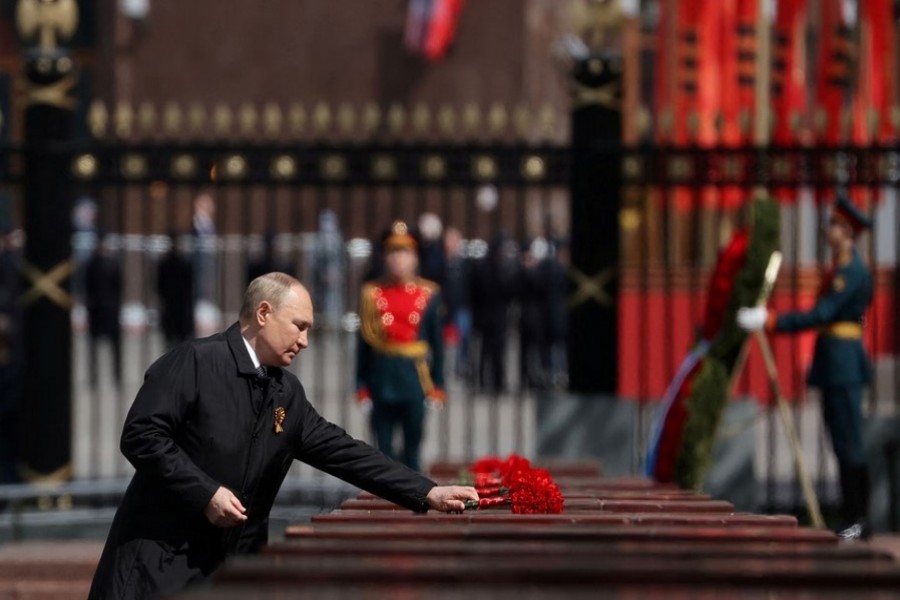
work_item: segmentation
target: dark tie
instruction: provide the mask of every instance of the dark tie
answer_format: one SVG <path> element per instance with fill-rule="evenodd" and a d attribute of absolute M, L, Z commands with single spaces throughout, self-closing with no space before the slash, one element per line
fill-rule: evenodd
<path fill-rule="evenodd" d="M 258 377 L 263 378 L 265 378 L 267 374 L 266 367 L 262 365 L 261 365 L 256 369 Z"/>

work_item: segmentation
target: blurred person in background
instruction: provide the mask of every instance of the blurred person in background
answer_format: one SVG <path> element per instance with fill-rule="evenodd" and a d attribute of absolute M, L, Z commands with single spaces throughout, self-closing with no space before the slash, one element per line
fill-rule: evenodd
<path fill-rule="evenodd" d="M 473 329 L 479 341 L 478 380 L 481 388 L 492 394 L 498 394 L 506 390 L 505 356 L 508 327 L 508 310 L 515 293 L 519 268 L 519 254 L 517 244 L 507 232 L 501 231 L 496 234 L 489 244 L 486 256 L 472 262 L 470 292 L 473 320 Z"/>
<path fill-rule="evenodd" d="M 417 276 L 419 242 L 404 222 L 398 221 L 382 237 L 385 273 L 381 278 L 364 284 L 360 296 L 360 324 L 357 361 L 357 398 L 363 410 L 368 413 L 378 448 L 388 456 L 397 457 L 410 468 L 420 470 L 420 449 L 423 433 L 426 401 L 439 406 L 444 402 L 443 347 L 441 317 L 442 302 L 435 283 Z M 398 453 L 394 447 L 394 431 L 399 427 L 403 434 L 403 449 Z"/>
<path fill-rule="evenodd" d="M 519 378 L 522 389 L 542 389 L 547 387 L 550 368 L 550 329 L 548 308 L 550 289 L 548 262 L 549 246 L 544 237 L 537 237 L 524 249 L 517 291 L 520 309 L 519 330 L 520 335 Z"/>
<path fill-rule="evenodd" d="M 211 193 L 203 192 L 194 199 L 194 211 L 192 219 L 192 227 L 194 255 L 194 291 L 195 301 L 203 301 L 215 304 L 216 300 L 217 264 L 217 236 L 217 230 L 215 222 L 215 202 Z"/>
<path fill-rule="evenodd" d="M 315 242 L 313 274 L 313 291 L 315 300 L 326 326 L 337 327 L 344 310 L 344 281 L 346 269 L 344 242 L 335 212 L 326 208 L 319 215 L 319 224 Z"/>
<path fill-rule="evenodd" d="M 463 254 L 463 240 L 460 231 L 452 226 L 445 230 L 443 238 L 445 265 L 441 289 L 446 311 L 444 315 L 444 334 L 445 342 L 458 348 L 455 360 L 455 371 L 458 376 L 468 379 L 472 373 L 469 354 L 469 348 L 472 325 L 472 316 L 469 286 L 471 277 L 469 259 Z"/>
<path fill-rule="evenodd" d="M 72 212 L 73 235 L 72 250 L 75 268 L 72 277 L 72 293 L 76 304 L 85 305 L 85 265 L 90 258 L 98 242 L 97 235 L 97 204 L 92 198 L 85 196 L 77 199 Z"/>
<path fill-rule="evenodd" d="M 98 358 L 99 344 L 104 340 L 110 343 L 113 361 L 113 374 L 115 382 L 121 383 L 122 368 L 120 315 L 122 303 L 122 275 L 121 266 L 111 235 L 103 235 L 85 266 L 85 298 L 88 315 L 89 350 L 89 376 L 91 385 L 98 385 Z"/>
<path fill-rule="evenodd" d="M 872 380 L 872 367 L 863 344 L 865 316 L 873 297 L 873 280 L 857 249 L 857 237 L 873 224 L 843 193 L 839 193 L 825 233 L 832 255 L 833 265 L 822 283 L 816 303 L 810 310 L 778 313 L 763 306 L 740 308 L 737 314 L 737 325 L 749 331 L 787 332 L 791 333 L 814 329 L 818 331 L 813 358 L 807 378 L 808 385 L 820 388 L 823 417 L 839 467 L 842 505 L 842 522 L 837 528 L 837 534 L 844 541 L 866 540 L 871 534 L 868 519 L 870 483 L 863 441 L 862 391 Z"/>
<path fill-rule="evenodd" d="M 267 230 L 263 236 L 263 241 L 262 250 L 247 262 L 246 275 L 246 284 L 264 274 L 271 272 L 283 272 L 293 275 L 296 270 L 288 260 L 284 260 L 280 254 L 276 251 L 275 235 L 271 230 Z"/>
<path fill-rule="evenodd" d="M 418 219 L 418 232 L 420 236 L 421 244 L 419 248 L 419 272 L 422 277 L 443 286 L 446 267 L 445 262 L 444 246 L 442 242 L 443 225 L 441 219 L 433 212 L 423 212 Z"/>
<path fill-rule="evenodd" d="M 170 234 L 170 248 L 157 265 L 157 292 L 160 302 L 160 324 L 166 340 L 166 347 L 170 349 L 179 343 L 194 337 L 193 275 L 193 264 L 183 248 L 179 247 L 178 240 L 174 234 Z"/>
<path fill-rule="evenodd" d="M 568 336 L 568 313 L 569 281 L 568 270 L 570 262 L 570 253 L 568 239 L 557 239 L 551 245 L 550 254 L 546 262 L 547 284 L 546 304 L 550 378 L 550 383 L 557 388 L 565 388 L 568 384 L 567 340 Z"/>

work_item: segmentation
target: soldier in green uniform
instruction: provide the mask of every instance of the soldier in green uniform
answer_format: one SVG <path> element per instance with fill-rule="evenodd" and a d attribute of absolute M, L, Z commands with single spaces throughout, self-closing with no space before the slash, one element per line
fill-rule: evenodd
<path fill-rule="evenodd" d="M 856 248 L 856 239 L 861 232 L 871 227 L 871 221 L 842 194 L 838 195 L 827 232 L 827 240 L 832 252 L 833 266 L 824 280 L 816 303 L 811 310 L 778 314 L 763 307 L 739 309 L 737 323 L 746 330 L 764 329 L 776 332 L 795 332 L 814 328 L 818 330 L 813 359 L 806 383 L 821 390 L 823 416 L 839 466 L 842 498 L 842 523 L 837 533 L 844 540 L 867 539 L 870 533 L 867 520 L 869 499 L 869 478 L 863 450 L 862 433 L 862 388 L 871 382 L 871 366 L 862 343 L 864 315 L 872 300 L 873 281 Z"/>
<path fill-rule="evenodd" d="M 404 222 L 396 222 L 383 237 L 385 276 L 363 285 L 360 301 L 360 329 L 357 359 L 357 398 L 363 408 L 369 413 L 378 448 L 387 455 L 397 458 L 416 471 L 420 468 L 419 451 L 423 434 L 426 400 L 438 406 L 444 402 L 443 347 L 440 309 L 441 305 L 437 284 L 417 276 L 417 241 Z M 403 433 L 403 452 L 398 454 L 393 448 L 394 430 L 399 426 Z"/>

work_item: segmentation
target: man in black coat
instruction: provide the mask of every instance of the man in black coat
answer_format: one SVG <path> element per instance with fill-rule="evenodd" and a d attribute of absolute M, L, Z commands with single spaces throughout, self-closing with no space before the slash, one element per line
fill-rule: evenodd
<path fill-rule="evenodd" d="M 271 273 L 253 280 L 245 293 L 239 321 L 223 333 L 181 344 L 151 365 L 125 422 L 120 448 L 137 470 L 115 517 L 92 586 L 89 599 L 151 599 L 205 580 L 229 555 L 255 552 L 267 542 L 268 516 L 276 494 L 294 458 L 417 512 L 464 510 L 466 500 L 478 498 L 474 488 L 439 485 L 350 436 L 320 416 L 310 404 L 297 377 L 283 369 L 307 346 L 307 333 L 313 322 L 313 307 L 308 291 L 295 279 L 283 273 Z"/>
<path fill-rule="evenodd" d="M 85 278 L 86 306 L 88 314 L 89 348 L 89 372 L 90 382 L 96 386 L 98 379 L 98 347 L 100 340 L 106 339 L 110 342 L 113 357 L 114 377 L 116 382 L 121 382 L 122 364 L 120 314 L 122 302 L 122 275 L 121 266 L 109 236 L 104 236 L 85 265 Z"/>
<path fill-rule="evenodd" d="M 157 291 L 160 302 L 160 324 L 166 339 L 166 347 L 170 349 L 179 343 L 191 339 L 194 335 L 193 269 L 192 261 L 180 252 L 173 234 L 170 249 L 157 265 Z"/>

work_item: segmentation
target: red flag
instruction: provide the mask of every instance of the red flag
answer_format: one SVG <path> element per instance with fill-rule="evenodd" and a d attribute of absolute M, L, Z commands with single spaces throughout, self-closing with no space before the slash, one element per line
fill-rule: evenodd
<path fill-rule="evenodd" d="M 434 62 L 442 59 L 455 39 L 459 20 L 464 0 L 409 0 L 407 15 L 405 35 L 405 42 L 408 48 L 414 52 L 422 54 L 428 60 Z"/>
<path fill-rule="evenodd" d="M 406 22 L 404 32 L 404 42 L 407 48 L 414 53 L 421 53 L 426 39 L 431 11 L 431 7 L 433 0 L 409 0 L 407 6 Z"/>

